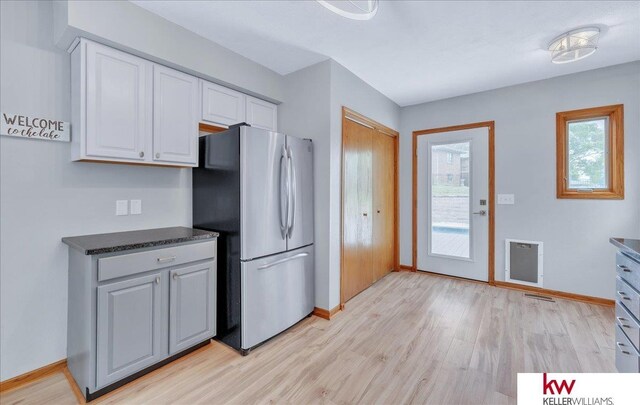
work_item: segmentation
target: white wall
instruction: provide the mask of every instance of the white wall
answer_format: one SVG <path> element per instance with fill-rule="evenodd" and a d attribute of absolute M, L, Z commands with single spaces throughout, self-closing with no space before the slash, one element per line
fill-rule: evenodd
<path fill-rule="evenodd" d="M 340 272 L 341 210 L 341 178 L 342 156 L 342 107 L 345 106 L 389 127 L 398 130 L 400 126 L 400 107 L 392 101 L 359 78 L 337 62 L 330 60 L 331 70 L 330 136 L 331 140 L 330 153 L 330 169 L 329 176 L 331 185 L 329 199 L 330 220 L 329 241 L 330 245 L 329 270 L 330 293 L 328 310 L 334 308 L 340 303 Z"/>
<path fill-rule="evenodd" d="M 182 27 L 127 1 L 101 0 L 64 0 L 54 2 L 55 17 L 53 30 L 54 40 L 57 46 L 66 50 L 75 38 L 80 36 L 100 42 L 174 68 L 274 102 L 280 102 L 283 96 L 282 76 L 232 51 L 202 37 Z"/>
<path fill-rule="evenodd" d="M 67 287 L 67 247 L 59 240 L 65 236 L 191 224 L 191 170 L 72 162 L 69 143 L 1 137 L 0 143 L 0 380 L 4 380 L 59 360 L 66 357 Z M 53 3 L 44 1 L 3 1 L 0 6 L 0 112 L 32 114 L 70 122 L 70 56 L 53 43 Z M 124 43 L 127 35 L 146 38 L 129 38 L 132 46 L 147 46 L 160 57 L 164 46 L 176 59 L 195 62 L 199 57 L 206 65 L 203 69 L 214 74 L 226 72 L 226 80 L 237 80 L 234 85 L 252 93 L 282 98 L 282 77 L 244 58 L 212 58 L 195 53 L 199 49 L 214 50 L 218 46 L 210 42 L 198 45 L 199 37 L 192 38 L 181 28 L 150 14 L 140 17 L 136 11 L 141 9 L 128 3 L 117 17 L 98 24 L 99 14 L 105 19 L 112 12 L 92 2 L 77 6 L 83 9 L 87 24 L 95 22 L 95 32 L 108 34 Z M 114 216 L 116 199 L 142 199 L 143 215 L 118 217 Z M 144 24 L 139 33 L 134 28 L 132 19 L 141 18 Z M 177 47 L 176 38 L 193 41 L 192 46 Z M 96 22 L 87 7 L 94 7 Z M 174 37 L 165 34 L 172 29 Z M 226 53 L 212 52 L 219 56 Z"/>
<path fill-rule="evenodd" d="M 613 247 L 608 242 L 609 236 L 640 238 L 640 61 L 622 65 L 403 108 L 401 114 L 400 175 L 400 228 L 401 264 L 412 264 L 411 217 L 411 147 L 412 131 L 489 120 L 495 120 L 496 176 L 496 193 L 514 193 L 516 205 L 496 205 L 496 280 L 504 280 L 504 238 L 512 238 L 544 241 L 544 288 L 613 299 L 615 278 Z M 558 200 L 555 195 L 555 112 L 620 103 L 625 105 L 625 199 L 621 201 L 589 200 Z"/>
<path fill-rule="evenodd" d="M 316 308 L 333 309 L 340 304 L 341 179 L 342 151 L 342 106 L 348 107 L 391 128 L 399 128 L 400 109 L 396 104 L 374 89 L 338 63 L 332 60 L 328 60 L 285 76 L 285 94 L 284 103 L 279 106 L 279 127 L 282 132 L 296 136 L 310 138 L 314 140 L 315 223 L 316 275 Z"/>
<path fill-rule="evenodd" d="M 284 101 L 279 107 L 278 113 L 279 117 L 278 127 L 280 131 L 286 134 L 313 140 L 314 148 L 314 206 L 315 275 L 315 307 L 329 309 L 329 259 L 330 255 L 329 236 L 329 225 L 330 211 L 329 199 L 331 187 L 329 175 L 330 169 L 330 120 L 329 116 L 330 98 L 330 61 L 325 61 L 300 70 L 285 76 Z"/>

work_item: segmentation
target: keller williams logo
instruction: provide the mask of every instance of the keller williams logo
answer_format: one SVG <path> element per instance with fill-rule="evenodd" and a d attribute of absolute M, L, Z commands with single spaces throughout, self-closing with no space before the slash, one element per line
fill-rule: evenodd
<path fill-rule="evenodd" d="M 565 389 L 568 396 L 570 394 L 574 387 L 576 380 L 570 380 L 570 384 L 567 380 L 561 380 L 560 384 L 557 380 L 547 380 L 547 373 L 543 373 L 543 395 L 549 395 L 547 394 L 556 395 L 561 395 Z"/>

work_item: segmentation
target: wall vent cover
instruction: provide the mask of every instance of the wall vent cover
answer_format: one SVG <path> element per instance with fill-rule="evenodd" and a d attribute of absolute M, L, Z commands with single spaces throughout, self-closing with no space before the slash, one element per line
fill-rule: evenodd
<path fill-rule="evenodd" d="M 543 288 L 543 243 L 539 241 L 530 241 L 510 239 L 505 239 L 505 281 L 520 284 Z"/>

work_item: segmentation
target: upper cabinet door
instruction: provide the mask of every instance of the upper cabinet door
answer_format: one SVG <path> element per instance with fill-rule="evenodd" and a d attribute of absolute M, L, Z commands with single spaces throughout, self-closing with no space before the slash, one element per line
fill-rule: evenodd
<path fill-rule="evenodd" d="M 154 114 L 153 127 L 153 161 L 160 162 L 182 163 L 190 165 L 197 165 L 198 125 L 198 82 L 196 78 L 178 71 L 159 65 L 154 65 L 154 84 L 153 107 Z"/>
<path fill-rule="evenodd" d="M 202 120 L 225 125 L 231 125 L 243 122 L 245 121 L 245 111 L 246 95 L 241 93 L 210 82 L 202 81 Z"/>
<path fill-rule="evenodd" d="M 249 96 L 246 96 L 247 99 L 246 104 L 246 122 L 252 126 L 272 131 L 277 131 L 277 105 Z"/>
<path fill-rule="evenodd" d="M 144 161 L 148 154 L 146 142 L 150 134 L 152 123 L 151 97 L 152 93 L 152 63 L 142 59 L 93 42 L 86 42 L 86 133 L 86 155 L 90 156 Z"/>

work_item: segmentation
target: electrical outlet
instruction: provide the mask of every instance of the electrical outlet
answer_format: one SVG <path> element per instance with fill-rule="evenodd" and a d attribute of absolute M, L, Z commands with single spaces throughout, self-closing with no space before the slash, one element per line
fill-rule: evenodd
<path fill-rule="evenodd" d="M 131 215 L 138 215 L 142 213 L 142 201 L 140 200 L 130 200 L 130 207 Z"/>
<path fill-rule="evenodd" d="M 123 216 L 128 215 L 128 200 L 117 200 L 116 203 L 116 216 Z"/>
<path fill-rule="evenodd" d="M 504 205 L 513 205 L 515 202 L 514 198 L 514 194 L 498 194 L 497 200 L 497 204 Z"/>

